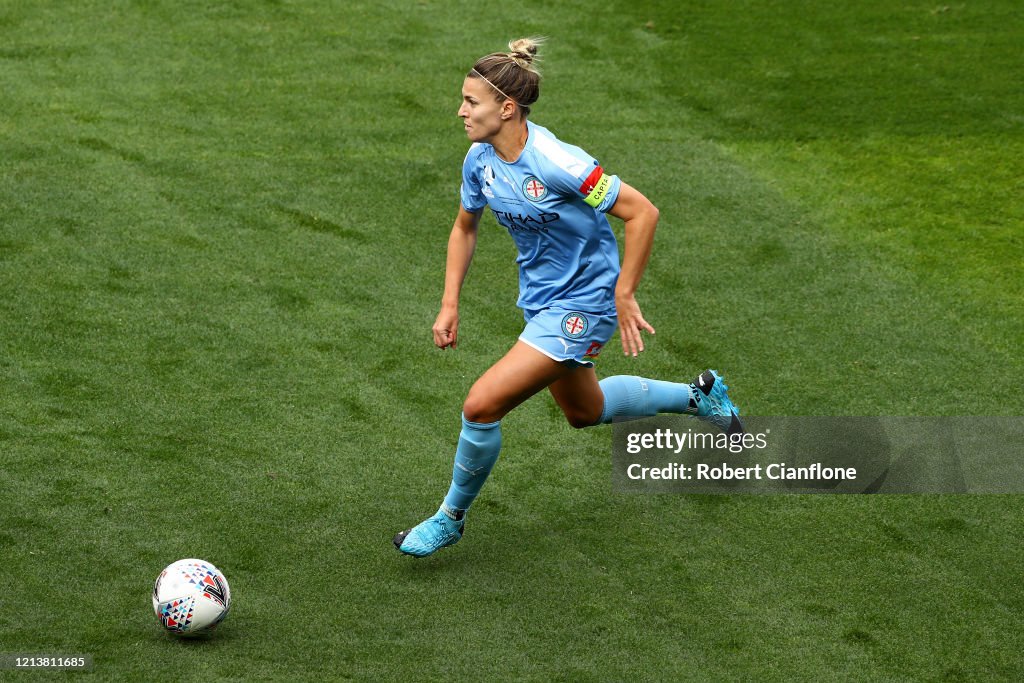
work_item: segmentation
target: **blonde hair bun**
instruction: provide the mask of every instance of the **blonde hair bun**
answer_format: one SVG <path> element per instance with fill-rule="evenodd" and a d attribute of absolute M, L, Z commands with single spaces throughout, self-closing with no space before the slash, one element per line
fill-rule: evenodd
<path fill-rule="evenodd" d="M 530 37 L 517 39 L 510 41 L 508 45 L 510 52 L 509 57 L 519 66 L 526 69 L 533 70 L 532 65 L 537 59 L 538 50 L 540 46 L 544 42 L 544 38 L 540 37 Z"/>

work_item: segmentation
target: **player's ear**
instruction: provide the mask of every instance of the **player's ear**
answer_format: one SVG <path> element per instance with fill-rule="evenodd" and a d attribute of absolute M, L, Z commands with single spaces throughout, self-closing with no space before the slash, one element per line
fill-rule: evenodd
<path fill-rule="evenodd" d="M 517 109 L 515 102 L 509 99 L 505 99 L 502 105 L 500 115 L 502 120 L 509 120 L 514 117 Z"/>

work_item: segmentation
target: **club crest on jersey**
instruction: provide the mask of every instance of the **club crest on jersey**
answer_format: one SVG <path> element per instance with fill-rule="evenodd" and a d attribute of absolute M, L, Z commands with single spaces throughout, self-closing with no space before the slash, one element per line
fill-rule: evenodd
<path fill-rule="evenodd" d="M 539 179 L 534 176 L 527 177 L 522 186 L 523 192 L 529 200 L 536 202 L 541 200 L 547 195 L 547 188 L 543 185 Z"/>
<path fill-rule="evenodd" d="M 561 328 L 564 334 L 570 338 L 578 338 L 585 334 L 589 326 L 588 320 L 584 314 L 577 312 L 573 312 L 564 316 L 561 322 Z"/>

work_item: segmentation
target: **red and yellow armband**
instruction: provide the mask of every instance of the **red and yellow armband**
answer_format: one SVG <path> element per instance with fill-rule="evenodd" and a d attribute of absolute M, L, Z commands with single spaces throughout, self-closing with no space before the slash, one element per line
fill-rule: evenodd
<path fill-rule="evenodd" d="M 605 198 L 612 184 L 612 176 L 606 174 L 600 166 L 596 166 L 593 170 L 587 177 L 579 188 L 579 192 L 584 195 L 584 201 L 592 207 L 597 208 Z"/>

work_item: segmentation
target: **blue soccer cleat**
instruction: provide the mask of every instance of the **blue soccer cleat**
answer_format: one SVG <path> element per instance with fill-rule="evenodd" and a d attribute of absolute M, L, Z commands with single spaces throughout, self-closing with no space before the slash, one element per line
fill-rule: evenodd
<path fill-rule="evenodd" d="M 728 387 L 715 370 L 706 370 L 691 385 L 698 412 L 696 417 L 715 425 L 728 435 L 743 434 L 745 430 L 742 422 L 738 416 L 740 411 L 738 407 L 733 404 L 727 394 Z"/>
<path fill-rule="evenodd" d="M 465 519 L 455 520 L 445 514 L 441 509 L 434 515 L 411 529 L 399 533 L 394 537 L 393 542 L 397 549 L 403 553 L 417 557 L 425 557 L 444 547 L 457 543 L 463 536 L 465 524 Z"/>

